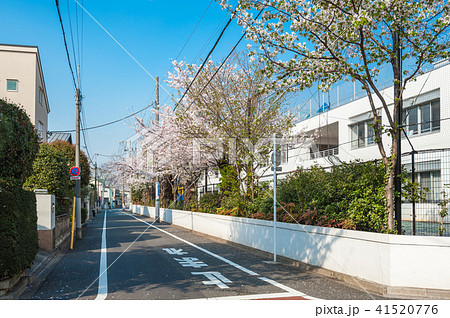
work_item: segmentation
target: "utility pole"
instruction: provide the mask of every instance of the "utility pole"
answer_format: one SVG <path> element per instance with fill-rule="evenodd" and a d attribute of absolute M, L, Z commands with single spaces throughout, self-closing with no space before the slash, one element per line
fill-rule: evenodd
<path fill-rule="evenodd" d="M 397 222 L 397 233 L 402 235 L 402 224 L 401 193 L 402 189 L 401 176 L 401 140 L 402 118 L 403 103 L 402 96 L 402 54 L 400 42 L 400 37 L 398 32 L 394 32 L 393 44 L 396 56 L 396 75 L 394 79 L 394 104 L 398 102 L 396 121 L 397 125 L 396 130 L 397 154 L 396 158 L 394 186 L 394 198 L 395 218 Z"/>
<path fill-rule="evenodd" d="M 75 162 L 75 166 L 81 169 L 80 166 L 80 114 L 81 100 L 82 96 L 79 88 L 77 86 L 76 93 L 76 139 Z M 75 212 L 76 218 L 76 227 L 77 239 L 82 239 L 81 212 L 81 179 L 75 180 L 76 192 L 76 208 Z"/>
<path fill-rule="evenodd" d="M 156 176 L 155 191 L 155 222 L 159 222 L 160 216 L 160 193 L 159 176 Z M 160 77 L 156 76 L 156 98 L 155 102 L 156 118 L 156 123 L 159 127 L 159 78 Z"/>

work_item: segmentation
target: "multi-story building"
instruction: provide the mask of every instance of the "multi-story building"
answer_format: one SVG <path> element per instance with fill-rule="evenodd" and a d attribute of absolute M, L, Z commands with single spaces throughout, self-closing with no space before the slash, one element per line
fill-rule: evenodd
<path fill-rule="evenodd" d="M 34 46 L 12 45 L 0 44 L 0 98 L 7 100 L 23 107 L 33 123 L 41 141 L 47 141 L 48 121 L 48 114 L 50 111 L 42 67 L 38 47 Z"/>
<path fill-rule="evenodd" d="M 415 213 L 417 221 L 440 221 L 438 204 L 442 199 L 442 192 L 450 183 L 450 87 L 447 82 L 450 78 L 450 62 L 444 61 L 434 65 L 433 69 L 418 77 L 416 81 L 409 82 L 403 95 L 403 126 L 408 137 L 402 136 L 402 163 L 410 175 L 412 170 L 412 153 L 414 149 L 415 171 L 415 181 L 428 190 L 426 203 L 418 205 Z M 281 153 L 281 170 L 278 174 L 280 179 L 300 167 L 308 168 L 314 165 L 328 167 L 355 160 L 367 161 L 381 158 L 372 126 L 373 116 L 367 95 L 358 98 L 353 98 L 350 102 L 337 106 L 337 102 L 328 109 L 322 105 L 316 113 L 297 123 L 293 129 L 293 133 L 300 133 L 305 136 L 311 136 L 305 144 L 283 145 Z M 394 90 L 391 85 L 380 92 L 388 102 L 388 108 L 392 111 L 394 99 Z M 212 192 L 219 184 L 218 173 L 210 171 L 208 177 L 208 192 Z M 407 221 L 412 219 L 412 207 L 410 202 L 405 202 L 402 207 L 402 218 Z M 387 115 L 375 95 L 374 100 L 383 125 L 388 125 Z M 261 170 L 261 181 L 273 181 L 273 172 L 266 168 Z M 386 153 L 390 153 L 391 137 L 385 132 L 382 137 Z M 205 178 L 200 177 L 199 192 L 203 192 Z"/>

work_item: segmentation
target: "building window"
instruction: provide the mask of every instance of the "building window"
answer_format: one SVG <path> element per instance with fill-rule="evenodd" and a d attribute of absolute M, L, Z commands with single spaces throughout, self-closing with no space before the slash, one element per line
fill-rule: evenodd
<path fill-rule="evenodd" d="M 373 127 L 373 119 L 353 124 L 349 126 L 351 131 L 351 148 L 359 148 L 364 146 L 369 145 L 375 144 L 375 131 Z"/>
<path fill-rule="evenodd" d="M 277 161 L 280 161 L 280 164 L 288 164 L 289 158 L 289 146 L 288 144 L 284 144 L 279 146 L 279 150 L 277 153 Z M 262 157 L 260 157 L 261 162 L 260 162 L 262 166 L 269 167 L 273 166 L 273 150 L 269 155 Z"/>
<path fill-rule="evenodd" d="M 441 181 L 441 170 L 435 170 L 433 171 L 416 172 L 415 177 L 415 181 L 419 184 L 422 189 L 426 189 L 425 197 L 427 202 L 441 202 L 441 194 L 442 190 Z M 411 174 L 409 174 L 409 178 L 412 178 Z"/>
<path fill-rule="evenodd" d="M 7 83 L 7 91 L 18 91 L 18 81 L 16 80 L 9 80 L 8 78 Z"/>
<path fill-rule="evenodd" d="M 40 141 L 44 140 L 43 139 L 43 125 L 39 120 L 38 125 L 38 136 Z"/>
<path fill-rule="evenodd" d="M 441 164 L 440 160 L 429 161 L 419 162 L 415 164 L 415 180 L 423 189 L 427 189 L 426 196 L 426 202 L 439 202 L 441 199 L 442 186 L 441 175 Z M 405 164 L 405 168 L 411 181 L 412 178 L 412 167 L 411 163 Z"/>
<path fill-rule="evenodd" d="M 281 144 L 280 154 L 281 164 L 287 164 L 288 162 L 288 145 L 286 144 L 282 145 Z"/>
<path fill-rule="evenodd" d="M 44 94 L 42 89 L 39 89 L 39 91 L 38 100 L 41 105 L 43 105 L 44 101 Z"/>
<path fill-rule="evenodd" d="M 433 101 L 424 103 L 414 107 L 403 110 L 402 116 L 404 129 L 408 136 L 428 133 L 434 131 L 440 131 L 440 100 L 435 100 Z"/>

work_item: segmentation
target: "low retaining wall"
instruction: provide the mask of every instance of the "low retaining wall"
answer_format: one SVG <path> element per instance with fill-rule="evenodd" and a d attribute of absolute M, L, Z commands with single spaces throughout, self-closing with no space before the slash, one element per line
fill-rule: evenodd
<path fill-rule="evenodd" d="M 396 288 L 417 288 L 436 289 L 450 292 L 450 272 L 447 267 L 450 262 L 450 237 L 429 237 L 383 234 L 277 222 L 277 255 L 308 264 L 385 286 Z M 269 221 L 167 209 L 160 209 L 160 219 L 165 222 L 267 252 L 273 253 L 273 222 Z M 154 218 L 155 212 L 153 207 L 138 206 L 132 205 L 132 212 Z"/>
<path fill-rule="evenodd" d="M 71 230 L 70 225 L 70 215 L 66 214 L 62 215 L 56 216 L 55 221 L 54 235 L 53 239 L 54 243 L 54 248 L 58 248 L 70 235 Z"/>

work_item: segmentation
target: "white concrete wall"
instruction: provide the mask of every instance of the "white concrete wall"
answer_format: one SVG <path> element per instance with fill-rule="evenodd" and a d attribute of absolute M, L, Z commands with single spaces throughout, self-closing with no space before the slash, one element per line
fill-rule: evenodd
<path fill-rule="evenodd" d="M 450 237 L 401 236 L 303 225 L 277 222 L 277 255 L 282 256 L 305 263 L 391 287 L 408 287 L 450 290 L 450 272 L 447 267 L 450 262 Z M 264 251 L 273 253 L 273 222 L 268 221 L 185 211 L 165 209 L 161 209 L 160 214 L 162 220 L 178 226 Z M 154 208 L 133 205 L 132 212 L 154 218 Z"/>

